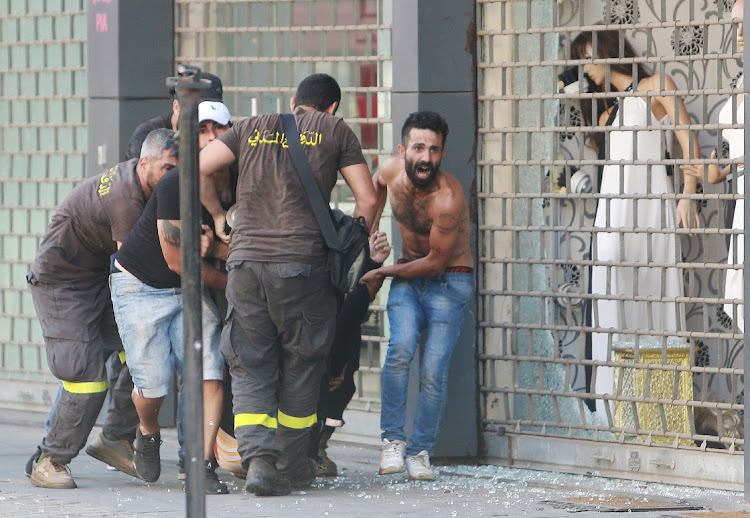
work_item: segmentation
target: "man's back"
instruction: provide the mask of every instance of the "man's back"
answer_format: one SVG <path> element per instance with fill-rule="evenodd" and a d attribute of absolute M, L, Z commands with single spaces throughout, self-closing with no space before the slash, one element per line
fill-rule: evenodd
<path fill-rule="evenodd" d="M 106 275 L 109 269 L 109 257 L 117 249 L 116 242 L 124 240 L 143 209 L 146 199 L 136 169 L 139 160 L 135 159 L 116 165 L 108 171 L 87 179 L 76 187 L 64 200 L 53 217 L 36 257 L 32 270 L 39 281 L 49 283 L 64 282 L 99 275 Z"/>
<path fill-rule="evenodd" d="M 237 158 L 240 170 L 237 191 L 238 208 L 232 233 L 230 259 L 278 262 L 313 262 L 325 257 L 326 248 L 321 232 L 296 172 L 288 150 L 279 114 L 265 114 L 242 121 L 220 138 Z M 298 108 L 295 113 L 302 145 L 324 199 L 328 202 L 337 178 L 338 169 L 365 162 L 355 135 L 342 119 L 317 111 L 308 111 Z"/>
<path fill-rule="evenodd" d="M 179 219 L 179 167 L 168 172 L 161 178 L 138 220 L 134 225 L 129 235 L 117 252 L 116 257 L 119 264 L 143 283 L 155 288 L 176 288 L 181 286 L 181 276 L 170 270 L 163 256 L 157 229 L 157 221 L 160 213 L 169 211 L 173 215 L 168 219 Z"/>

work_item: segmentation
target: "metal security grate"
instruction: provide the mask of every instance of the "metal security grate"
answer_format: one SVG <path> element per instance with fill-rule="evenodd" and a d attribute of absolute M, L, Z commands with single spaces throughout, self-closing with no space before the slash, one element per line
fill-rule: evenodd
<path fill-rule="evenodd" d="M 298 82 L 310 73 L 326 72 L 336 78 L 342 88 L 342 101 L 337 115 L 344 117 L 359 138 L 371 170 L 375 170 L 380 159 L 391 155 L 392 125 L 390 117 L 391 65 L 391 0 L 318 0 L 314 2 L 297 0 L 233 0 L 229 1 L 177 0 L 175 4 L 177 62 L 194 64 L 221 77 L 224 84 L 225 102 L 237 119 L 261 113 L 287 111 Z M 385 354 L 386 330 L 384 303 L 388 289 L 382 289 L 372 308 L 372 315 L 363 328 L 363 343 L 357 393 L 351 407 L 379 411 L 380 391 L 380 368 Z M 353 208 L 352 194 L 341 179 L 331 202 L 346 211 Z M 383 217 L 383 228 L 390 228 L 390 217 Z"/>
<path fill-rule="evenodd" d="M 87 143 L 86 93 L 87 89 L 85 1 L 79 0 L 60 2 L 36 2 L 27 0 L 0 3 L 0 68 L 3 72 L 0 86 L 0 164 L 0 220 L 4 222 L 0 235 L 0 382 L 31 381 L 54 381 L 47 368 L 43 341 L 29 293 L 26 288 L 25 277 L 54 209 L 77 182 L 84 178 Z M 13 404 L 27 402 L 37 404 L 35 384 L 21 386 L 16 385 L 0 400 Z"/>
<path fill-rule="evenodd" d="M 576 464 L 579 468 L 675 475 L 675 464 L 658 460 L 634 470 L 616 451 L 643 446 L 726 453 L 728 465 L 737 466 L 744 446 L 741 299 L 724 286 L 742 269 L 742 255 L 728 250 L 728 244 L 743 234 L 728 214 L 742 198 L 742 152 L 735 149 L 744 127 L 733 101 L 742 64 L 729 0 L 715 2 L 639 0 L 536 1 L 478 0 L 479 117 L 481 141 L 479 167 L 480 307 L 480 384 L 484 435 L 491 441 L 498 435 L 576 439 L 589 448 L 586 459 L 566 460 L 565 452 L 551 453 L 547 464 Z M 729 167 L 731 181 L 711 184 L 705 171 L 693 189 L 681 165 Z M 697 205 L 699 224 L 677 225 L 676 207 L 689 202 Z M 590 54 L 573 48 L 572 41 L 583 32 L 592 32 Z M 721 467 L 715 474 L 718 485 L 742 482 Z M 584 67 L 602 88 L 588 84 Z M 728 99 L 729 119 L 718 117 Z M 608 124 L 609 110 L 616 102 L 619 109 Z M 695 470 L 685 466 L 681 476 L 689 478 Z M 632 42 L 635 53 L 626 52 L 624 40 Z M 633 90 L 621 81 L 632 75 Z"/>

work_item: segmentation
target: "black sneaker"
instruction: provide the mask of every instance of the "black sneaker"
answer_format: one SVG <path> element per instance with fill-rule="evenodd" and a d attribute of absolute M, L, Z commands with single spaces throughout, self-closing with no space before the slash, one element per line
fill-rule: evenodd
<path fill-rule="evenodd" d="M 215 471 L 216 467 L 212 461 L 206 460 L 205 463 L 205 494 L 228 494 L 229 492 L 227 485 L 221 482 Z"/>
<path fill-rule="evenodd" d="M 246 489 L 247 493 L 253 493 L 257 496 L 283 496 L 291 493 L 291 485 L 289 481 L 279 475 L 274 464 L 262 457 L 256 457 L 251 459 L 247 470 Z"/>
<path fill-rule="evenodd" d="M 37 446 L 36 450 L 28 460 L 25 466 L 25 475 L 30 478 L 33 470 L 33 465 L 42 453 L 41 446 Z"/>
<path fill-rule="evenodd" d="M 147 482 L 153 482 L 157 481 L 160 475 L 160 447 L 161 443 L 160 434 L 154 434 L 142 435 L 140 428 L 137 431 L 136 439 L 134 445 L 134 467 L 138 478 Z"/>

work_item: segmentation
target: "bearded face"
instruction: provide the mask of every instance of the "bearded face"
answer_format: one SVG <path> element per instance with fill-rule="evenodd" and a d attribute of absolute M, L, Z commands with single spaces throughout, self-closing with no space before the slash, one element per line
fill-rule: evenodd
<path fill-rule="evenodd" d="M 441 160 L 437 160 L 435 163 L 428 161 L 420 160 L 419 162 L 412 159 L 405 158 L 405 168 L 407 176 L 415 187 L 420 189 L 424 189 L 430 186 L 434 180 L 440 167 Z"/>
<path fill-rule="evenodd" d="M 405 169 L 407 176 L 416 189 L 424 189 L 430 186 L 438 174 L 444 153 L 442 142 L 442 135 L 438 134 L 433 131 L 426 129 L 413 128 L 410 133 L 409 138 L 405 146 L 400 146 L 400 150 L 404 159 Z"/>

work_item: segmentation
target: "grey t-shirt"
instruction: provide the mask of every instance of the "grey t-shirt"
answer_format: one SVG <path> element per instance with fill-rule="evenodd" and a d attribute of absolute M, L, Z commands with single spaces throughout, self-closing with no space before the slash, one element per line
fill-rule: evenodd
<path fill-rule="evenodd" d="M 117 249 L 116 241 L 123 242 L 143 210 L 146 200 L 136 169 L 139 159 L 132 159 L 115 166 L 108 171 L 87 179 L 72 190 L 58 208 L 43 239 L 31 269 L 37 279 L 44 283 L 57 283 L 104 277 L 109 273 L 110 257 Z"/>
<path fill-rule="evenodd" d="M 325 241 L 289 154 L 280 114 L 263 114 L 238 123 L 220 137 L 237 158 L 239 169 L 237 192 L 237 211 L 231 235 L 229 261 L 248 260 L 270 262 L 290 262 L 313 263 L 323 259 L 326 253 Z M 365 163 L 360 144 L 356 136 L 343 119 L 320 112 L 296 108 L 295 115 L 302 145 L 324 199 L 328 202 L 340 169 L 352 165 Z"/>

